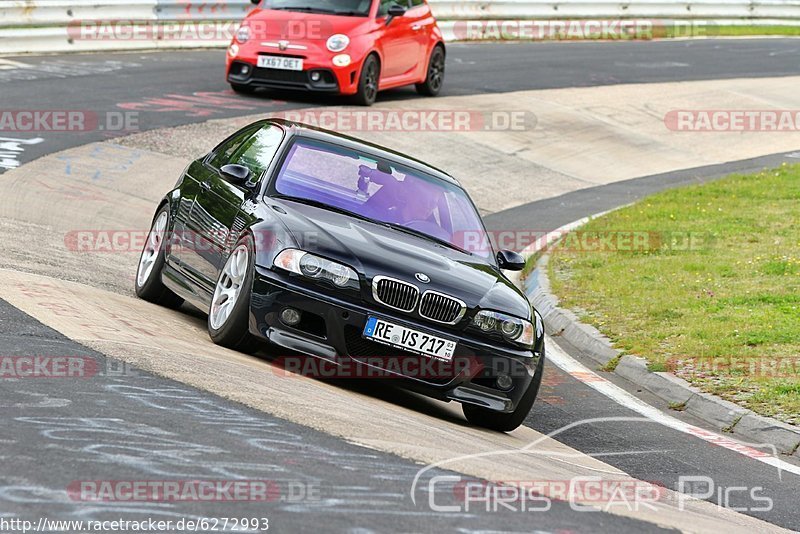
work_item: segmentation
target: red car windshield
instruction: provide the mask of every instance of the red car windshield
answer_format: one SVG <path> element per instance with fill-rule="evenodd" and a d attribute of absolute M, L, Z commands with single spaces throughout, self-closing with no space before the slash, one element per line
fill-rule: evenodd
<path fill-rule="evenodd" d="M 261 5 L 262 8 L 267 9 L 292 11 L 314 13 L 338 15 L 361 16 L 368 16 L 372 4 L 372 0 L 264 0 Z"/>
<path fill-rule="evenodd" d="M 281 196 L 350 213 L 359 217 L 394 226 L 476 255 L 487 258 L 493 255 L 483 224 L 473 204 L 463 189 L 456 185 L 414 169 L 407 168 L 390 161 L 377 159 L 373 156 L 317 140 L 300 139 L 291 146 L 275 183 L 275 188 Z"/>

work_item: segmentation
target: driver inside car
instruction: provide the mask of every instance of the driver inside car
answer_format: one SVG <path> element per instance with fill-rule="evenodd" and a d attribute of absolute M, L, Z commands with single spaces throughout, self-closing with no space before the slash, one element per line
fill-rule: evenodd
<path fill-rule="evenodd" d="M 359 188 L 367 189 L 370 184 L 377 184 L 382 187 L 364 204 L 373 211 L 378 210 L 385 216 L 390 215 L 393 223 L 418 231 L 427 233 L 439 239 L 449 241 L 451 236 L 438 222 L 435 215 L 440 202 L 444 200 L 443 192 L 435 186 L 422 179 L 412 175 L 405 175 L 402 181 L 381 169 L 371 169 L 363 165 L 359 173 L 361 177 Z"/>

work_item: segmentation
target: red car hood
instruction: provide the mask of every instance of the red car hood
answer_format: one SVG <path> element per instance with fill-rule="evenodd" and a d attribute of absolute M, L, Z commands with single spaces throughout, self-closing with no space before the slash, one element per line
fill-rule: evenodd
<path fill-rule="evenodd" d="M 326 41 L 332 35 L 341 33 L 352 37 L 363 34 L 368 32 L 370 27 L 370 17 L 328 15 L 316 13 L 308 13 L 279 10 L 267 10 L 256 9 L 249 14 L 243 23 L 251 27 L 254 32 L 254 38 L 259 39 L 270 38 L 294 42 L 317 41 Z"/>

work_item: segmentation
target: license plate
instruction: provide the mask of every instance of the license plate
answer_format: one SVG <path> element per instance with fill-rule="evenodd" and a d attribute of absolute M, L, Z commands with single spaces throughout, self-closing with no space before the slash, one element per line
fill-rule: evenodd
<path fill-rule="evenodd" d="M 279 56 L 262 56 L 264 55 L 258 57 L 258 67 L 283 70 L 302 71 L 304 62 L 303 59 L 291 58 Z"/>
<path fill-rule="evenodd" d="M 456 347 L 456 342 L 444 339 L 381 320 L 371 316 L 367 322 L 363 335 L 367 339 L 386 345 L 416 353 L 424 356 L 446 361 L 451 361 Z"/>

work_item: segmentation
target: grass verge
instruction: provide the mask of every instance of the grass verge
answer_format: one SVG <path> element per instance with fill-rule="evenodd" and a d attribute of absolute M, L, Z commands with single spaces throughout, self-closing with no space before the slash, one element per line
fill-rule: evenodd
<path fill-rule="evenodd" d="M 582 320 L 598 328 L 626 353 L 646 357 L 651 369 L 671 371 L 704 390 L 743 405 L 756 412 L 800 425 L 800 165 L 785 166 L 753 175 L 735 175 L 713 183 L 667 191 L 593 221 L 567 236 L 553 249 L 549 270 L 552 288 L 564 307 L 577 309 Z"/>

